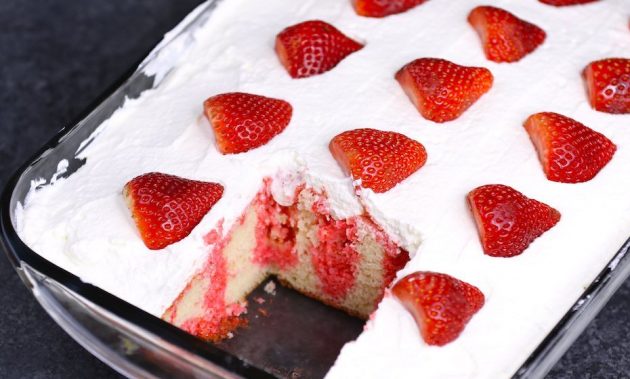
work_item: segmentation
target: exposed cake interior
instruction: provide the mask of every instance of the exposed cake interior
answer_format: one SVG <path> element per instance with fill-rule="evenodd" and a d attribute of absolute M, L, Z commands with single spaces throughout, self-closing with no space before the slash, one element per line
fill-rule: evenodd
<path fill-rule="evenodd" d="M 396 273 L 409 259 L 408 253 L 399 247 L 367 216 L 363 215 L 337 220 L 329 211 L 325 194 L 303 185 L 297 188 L 291 205 L 280 205 L 271 194 L 272 179 L 266 179 L 258 194 L 229 232 L 224 235 L 222 225 L 205 236 L 209 251 L 206 263 L 195 275 L 164 315 L 164 319 L 203 339 L 218 340 L 224 338 L 243 321 L 238 317 L 246 311 L 245 297 L 270 275 L 276 276 L 280 282 L 306 295 L 358 317 L 365 319 L 373 312 Z"/>

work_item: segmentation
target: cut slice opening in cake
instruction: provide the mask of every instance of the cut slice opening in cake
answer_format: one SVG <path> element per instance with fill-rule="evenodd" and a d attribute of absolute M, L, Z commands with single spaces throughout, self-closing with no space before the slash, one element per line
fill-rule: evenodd
<path fill-rule="evenodd" d="M 275 377 L 284 379 L 307 378 L 323 378 L 333 365 L 342 349 L 347 343 L 357 339 L 364 329 L 365 321 L 303 295 L 296 291 L 282 285 L 273 276 L 255 289 L 247 298 L 248 305 L 246 314 L 241 317 L 247 322 L 247 327 L 240 328 L 234 332 L 234 338 L 227 338 L 215 344 L 218 348 L 270 373 Z"/>
<path fill-rule="evenodd" d="M 231 336 L 235 329 L 244 322 L 243 314 L 247 312 L 246 297 L 266 279 L 272 276 L 283 285 L 309 297 L 361 319 L 367 319 L 377 306 L 396 274 L 409 260 L 408 252 L 402 249 L 366 214 L 345 218 L 336 218 L 329 211 L 326 193 L 303 184 L 296 187 L 293 199 L 289 205 L 280 205 L 271 194 L 272 179 L 267 177 L 255 198 L 227 233 L 219 226 L 204 237 L 210 251 L 205 264 L 194 276 L 163 316 L 165 320 L 196 336 L 215 342 Z"/>

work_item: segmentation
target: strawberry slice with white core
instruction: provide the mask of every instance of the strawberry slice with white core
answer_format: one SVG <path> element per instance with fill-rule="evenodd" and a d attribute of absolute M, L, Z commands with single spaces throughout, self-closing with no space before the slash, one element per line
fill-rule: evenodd
<path fill-rule="evenodd" d="M 459 65 L 446 60 L 433 58 L 421 58 L 408 63 L 397 72 L 396 78 L 405 92 L 424 118 L 440 123 L 456 119 L 462 114 L 493 86 L 493 77 L 489 69 L 478 67 L 468 67 Z"/>
<path fill-rule="evenodd" d="M 524 125 L 536 149 L 544 171 L 548 179 L 552 181 L 567 183 L 577 183 L 589 181 L 597 175 L 600 171 L 612 158 L 616 150 L 616 145 L 602 134 L 591 129 L 577 121 L 562 115 L 550 112 L 543 112 L 532 115 L 525 121 Z"/>
<path fill-rule="evenodd" d="M 394 14 L 402 13 L 426 2 L 428 0 L 353 0 L 353 5 L 357 14 L 361 16 L 380 18 Z"/>
<path fill-rule="evenodd" d="M 218 150 L 223 154 L 231 154 L 242 153 L 266 144 L 274 137 L 282 132 L 289 125 L 292 115 L 292 107 L 287 101 L 245 93 L 225 93 L 208 98 L 204 103 L 205 114 L 213 129 L 215 135 Z"/>
<path fill-rule="evenodd" d="M 483 293 L 476 287 L 446 274 L 431 272 L 416 272 L 406 276 L 396 283 L 392 289 L 394 295 L 413 316 L 417 324 L 423 340 L 430 345 L 442 346 L 456 339 L 462 332 L 475 313 L 483 307 L 485 300 Z"/>
<path fill-rule="evenodd" d="M 324 73 L 332 69 L 349 55 L 363 48 L 363 44 L 353 40 L 328 23 L 318 20 L 304 22 L 288 27 L 277 35 L 275 49 L 280 61 L 292 78 L 304 78 Z"/>
<path fill-rule="evenodd" d="M 468 201 L 474 217 L 485 254 L 496 257 L 510 257 L 520 255 L 537 238 L 556 224 L 560 219 L 561 215 L 557 210 L 541 202 L 527 197 L 509 186 L 495 184 L 478 187 L 468 194 Z"/>
<path fill-rule="evenodd" d="M 216 183 L 197 181 L 161 173 L 152 172 L 134 178 L 124 186 L 123 194 L 142 239 L 147 247 L 152 250 L 162 249 L 188 236 L 221 197 L 223 193 L 223 186 Z"/>
<path fill-rule="evenodd" d="M 365 128 L 346 131 L 334 137 L 331 141 L 329 147 L 331 152 L 346 174 L 351 175 L 354 180 L 360 180 L 362 188 L 369 188 L 378 193 L 386 192 L 418 170 L 425 164 L 427 157 L 426 150 L 422 144 L 399 133 Z"/>
<path fill-rule="evenodd" d="M 596 110 L 603 112 L 615 114 L 626 114 L 630 113 L 630 59 L 622 58 L 609 58 L 590 63 L 583 71 L 583 75 L 585 79 L 589 100 L 592 107 Z"/>
<path fill-rule="evenodd" d="M 468 17 L 469 22 L 480 36 L 485 54 L 488 60 L 499 62 L 514 62 L 518 61 L 533 51 L 546 40 L 546 34 L 544 30 L 537 26 L 521 19 L 506 10 L 490 6 L 480 6 L 473 9 L 470 13 Z"/>

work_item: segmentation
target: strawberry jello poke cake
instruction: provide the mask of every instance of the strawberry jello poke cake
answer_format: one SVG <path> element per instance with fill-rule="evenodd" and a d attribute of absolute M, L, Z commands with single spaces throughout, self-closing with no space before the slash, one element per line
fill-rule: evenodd
<path fill-rule="evenodd" d="M 426 377 L 495 378 L 512 376 L 630 235 L 630 175 L 630 34 L 626 0 L 498 0 L 489 5 L 481 1 L 417 0 L 352 0 L 286 1 L 223 0 L 180 49 L 178 63 L 156 87 L 129 101 L 98 128 L 93 141 L 77 154 L 87 163 L 68 178 L 58 179 L 68 165 L 62 161 L 51 185 L 34 186 L 17 213 L 20 235 L 35 252 L 85 280 L 200 338 L 214 342 L 239 335 L 247 308 L 247 296 L 270 276 L 298 292 L 368 321 L 360 337 L 343 348 L 328 378 Z"/>

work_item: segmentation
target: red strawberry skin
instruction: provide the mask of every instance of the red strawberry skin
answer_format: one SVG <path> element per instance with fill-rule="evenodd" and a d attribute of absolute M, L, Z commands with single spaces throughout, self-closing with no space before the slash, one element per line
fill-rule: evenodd
<path fill-rule="evenodd" d="M 354 180 L 361 180 L 362 188 L 369 188 L 378 193 L 386 192 L 418 170 L 425 164 L 427 157 L 426 150 L 422 144 L 399 133 L 365 128 L 346 131 L 334 137 L 331 141 L 329 147 L 332 154 L 346 173 L 351 175 Z"/>
<path fill-rule="evenodd" d="M 592 107 L 596 110 L 603 112 L 615 114 L 625 114 L 630 113 L 630 59 L 620 58 L 609 58 L 590 63 L 583 71 L 583 75 L 585 79 L 589 100 Z"/>
<path fill-rule="evenodd" d="M 210 122 L 215 134 L 218 150 L 223 154 L 233 154 L 242 153 L 264 145 L 286 128 L 290 122 L 292 115 L 292 106 L 286 101 L 262 96 L 244 93 L 225 93 L 208 98 L 204 103 L 205 115 Z"/>
<path fill-rule="evenodd" d="M 186 237 L 222 196 L 224 188 L 221 184 L 191 180 L 167 174 L 152 172 L 134 178 L 124 186 L 123 193 L 142 239 L 147 247 L 152 250 L 159 250 Z"/>
<path fill-rule="evenodd" d="M 433 58 L 422 58 L 410 62 L 399 70 L 395 77 L 403 89 L 424 118 L 440 123 L 456 119 L 493 86 L 493 74 L 487 68 L 461 66 L 446 60 Z"/>
<path fill-rule="evenodd" d="M 304 22 L 288 27 L 278 34 L 276 38 L 275 49 L 280 61 L 292 78 L 304 78 L 324 73 L 332 69 L 349 55 L 363 48 L 362 44 L 351 39 L 330 24 L 319 20 L 313 20 Z"/>
<path fill-rule="evenodd" d="M 537 238 L 556 224 L 560 219 L 561 215 L 557 210 L 539 201 L 527 198 L 523 194 L 508 186 L 495 184 L 482 186 L 475 189 L 468 194 L 468 201 L 476 223 L 485 254 L 495 257 L 512 257 L 521 254 Z"/>
<path fill-rule="evenodd" d="M 428 0 L 353 0 L 353 4 L 356 12 L 359 16 L 379 18 L 394 14 L 402 13 L 410 9 L 426 2 Z"/>
<path fill-rule="evenodd" d="M 538 0 L 542 3 L 549 5 L 561 7 L 559 6 L 568 6 L 582 4 L 590 3 L 595 2 L 600 0 Z"/>
<path fill-rule="evenodd" d="M 546 40 L 546 32 L 535 25 L 525 21 L 502 9 L 490 6 L 480 6 L 473 9 L 470 13 L 468 17 L 469 22 L 480 36 L 486 57 L 490 60 L 496 62 L 514 62 L 518 61 L 533 51 Z"/>
<path fill-rule="evenodd" d="M 419 328 L 421 336 L 427 344 L 432 345 L 442 346 L 456 339 L 461 333 L 474 314 L 482 308 L 485 302 L 485 298 L 482 292 L 476 287 L 446 274 L 431 272 L 415 272 L 403 278 L 392 288 L 392 292 L 395 296 L 413 316 Z"/>
<path fill-rule="evenodd" d="M 567 183 L 577 183 L 589 181 L 611 160 L 616 150 L 616 146 L 605 136 L 572 119 L 556 113 L 543 112 L 532 115 L 525 121 L 524 125 L 535 147 L 547 178 L 552 181 Z"/>

